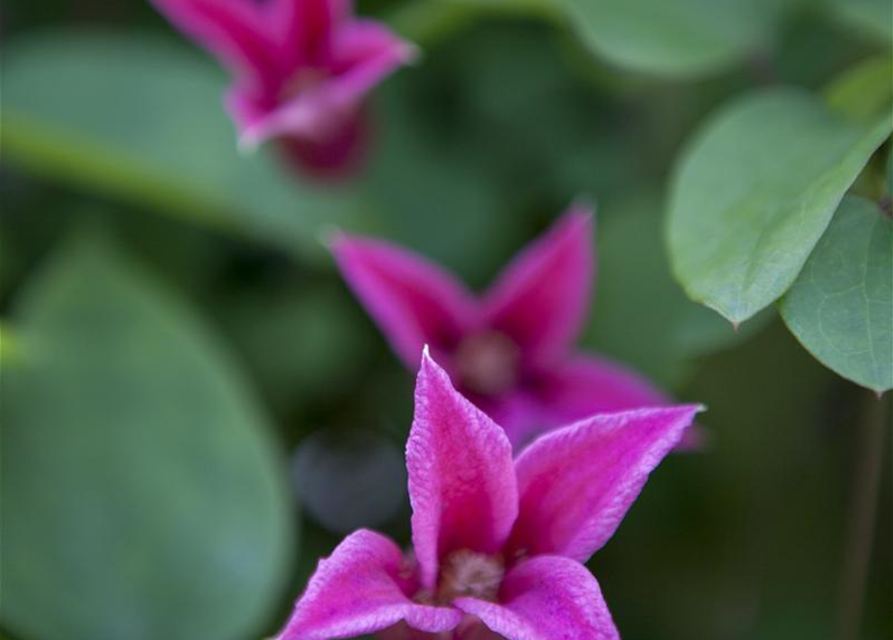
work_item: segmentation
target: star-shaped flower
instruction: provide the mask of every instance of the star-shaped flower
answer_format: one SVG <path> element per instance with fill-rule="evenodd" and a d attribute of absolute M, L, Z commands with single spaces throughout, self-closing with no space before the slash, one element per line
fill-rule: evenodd
<path fill-rule="evenodd" d="M 333 241 L 333 252 L 344 277 L 407 366 L 414 369 L 424 344 L 429 344 L 435 358 L 447 369 L 458 389 L 505 428 L 516 446 L 540 431 L 600 412 L 669 405 L 667 397 L 637 373 L 603 357 L 572 353 L 572 345 L 588 310 L 595 264 L 591 212 L 583 206 L 573 207 L 555 226 L 514 259 L 487 292 L 477 298 L 448 273 L 414 253 L 381 241 L 340 235 Z"/>
<path fill-rule="evenodd" d="M 251 148 L 271 138 L 278 138 L 293 159 L 310 172 L 318 174 L 340 174 L 355 166 L 363 142 L 362 110 L 365 94 L 386 76 L 415 57 L 415 48 L 374 20 L 353 18 L 350 0 L 150 0 L 179 29 L 214 55 L 234 76 L 234 85 L 227 96 L 227 106 L 239 129 L 241 146 Z"/>
<path fill-rule="evenodd" d="M 594 576 L 582 564 L 611 537 L 656 465 L 677 444 L 700 407 L 692 405 L 601 414 L 541 436 L 513 462 L 512 447 L 503 430 L 454 389 L 447 374 L 424 352 L 416 389 L 416 412 L 406 450 L 412 517 L 413 551 L 405 555 L 391 539 L 364 529 L 349 536 L 318 567 L 278 640 L 326 640 L 373 633 L 389 639 L 610 640 L 620 638 Z"/>

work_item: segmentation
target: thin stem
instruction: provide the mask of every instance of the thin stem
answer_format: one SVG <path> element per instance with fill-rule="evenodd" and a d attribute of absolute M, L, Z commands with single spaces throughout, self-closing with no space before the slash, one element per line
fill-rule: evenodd
<path fill-rule="evenodd" d="M 887 410 L 890 398 L 879 398 L 872 393 L 866 395 L 863 418 L 861 422 L 859 450 L 854 476 L 849 524 L 840 587 L 837 636 L 838 640 L 858 640 L 865 601 L 875 526 L 882 463 L 884 455 L 884 441 L 887 429 Z"/>

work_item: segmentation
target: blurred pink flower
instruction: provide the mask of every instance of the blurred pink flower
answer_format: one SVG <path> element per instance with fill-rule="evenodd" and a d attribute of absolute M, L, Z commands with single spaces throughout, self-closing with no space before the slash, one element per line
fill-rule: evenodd
<path fill-rule="evenodd" d="M 341 272 L 407 366 L 415 370 L 423 345 L 428 344 L 437 360 L 443 364 L 459 390 L 506 430 L 516 446 L 543 430 L 598 413 L 669 404 L 668 398 L 638 374 L 605 358 L 571 353 L 571 347 L 588 310 L 595 267 L 591 211 L 576 205 L 556 225 L 513 260 L 490 289 L 478 299 L 448 273 L 419 256 L 385 242 L 339 235 L 332 247 Z"/>
<path fill-rule="evenodd" d="M 210 52 L 234 75 L 234 85 L 227 96 L 227 106 L 240 131 L 240 146 L 248 149 L 274 137 L 285 145 L 286 153 L 312 174 L 335 175 L 346 172 L 356 164 L 363 145 L 362 108 L 365 94 L 392 71 L 415 58 L 415 48 L 375 21 L 353 17 L 349 0 L 150 0 L 179 29 Z"/>
<path fill-rule="evenodd" d="M 416 411 L 406 450 L 412 517 L 413 551 L 405 556 L 391 539 L 364 529 L 346 537 L 329 558 L 321 561 L 278 640 L 326 640 L 379 632 L 383 639 L 413 639 L 606 640 L 619 638 L 597 582 L 582 564 L 609 540 L 657 464 L 678 442 L 700 407 L 689 405 L 599 415 L 551 432 L 532 443 L 513 463 L 512 448 L 503 430 L 451 386 L 450 378 L 424 351 L 416 389 Z"/>

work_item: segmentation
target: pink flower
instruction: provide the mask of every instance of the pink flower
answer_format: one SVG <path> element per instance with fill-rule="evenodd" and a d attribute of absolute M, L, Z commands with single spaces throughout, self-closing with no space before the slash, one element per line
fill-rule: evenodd
<path fill-rule="evenodd" d="M 413 552 L 405 555 L 388 537 L 363 529 L 345 539 L 328 559 L 322 560 L 278 640 L 326 640 L 379 632 L 382 638 L 407 639 L 609 640 L 619 637 L 596 580 L 582 564 L 609 540 L 643 486 L 650 472 L 680 439 L 700 407 L 692 405 L 603 414 L 567 426 L 537 439 L 513 462 L 511 445 L 502 429 L 454 389 L 446 373 L 424 352 L 416 389 L 416 411 L 406 450 L 411 504 Z"/>
<path fill-rule="evenodd" d="M 362 107 L 365 94 L 393 70 L 415 58 L 415 47 L 401 40 L 380 23 L 353 17 L 349 0 L 151 0 L 174 25 L 217 57 L 234 75 L 234 85 L 227 96 L 228 109 L 240 129 L 240 144 L 249 149 L 273 137 L 281 140 L 290 156 L 306 169 L 319 175 L 344 172 L 355 164 L 362 146 Z"/>
<path fill-rule="evenodd" d="M 638 374 L 602 357 L 573 354 L 570 348 L 588 310 L 594 270 L 592 214 L 581 205 L 570 210 L 555 226 L 512 261 L 490 290 L 477 299 L 449 274 L 419 256 L 384 242 L 341 235 L 334 240 L 333 251 L 343 275 L 408 367 L 415 367 L 424 344 L 429 344 L 436 359 L 444 365 L 459 390 L 506 429 L 516 446 L 541 431 L 597 413 L 670 404 L 666 397 Z"/>

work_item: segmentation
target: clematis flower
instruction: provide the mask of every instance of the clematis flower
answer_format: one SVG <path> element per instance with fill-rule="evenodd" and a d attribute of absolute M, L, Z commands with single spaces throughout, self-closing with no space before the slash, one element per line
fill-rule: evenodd
<path fill-rule="evenodd" d="M 654 468 L 682 436 L 700 407 L 689 405 L 597 415 L 540 437 L 513 462 L 511 445 L 502 429 L 454 389 L 447 374 L 424 352 L 416 389 L 416 410 L 406 450 L 409 492 L 412 506 L 412 551 L 405 555 L 391 539 L 364 529 L 345 538 L 329 558 L 321 561 L 278 640 L 328 640 L 376 632 L 382 639 L 493 640 L 607 640 L 620 638 L 596 580 L 582 564 L 611 537 Z"/>
<path fill-rule="evenodd" d="M 515 258 L 486 293 L 477 298 L 448 273 L 415 254 L 382 241 L 340 235 L 334 239 L 332 249 L 341 272 L 407 366 L 414 368 L 424 344 L 429 344 L 436 359 L 444 365 L 459 390 L 506 429 L 516 446 L 540 431 L 597 413 L 670 404 L 666 396 L 636 373 L 604 357 L 572 353 L 571 346 L 588 310 L 594 271 L 592 213 L 584 206 L 573 207 L 554 227 Z"/>
<path fill-rule="evenodd" d="M 249 149 L 271 138 L 279 138 L 290 157 L 310 172 L 323 175 L 342 173 L 356 164 L 363 145 L 362 108 L 365 94 L 392 71 L 415 58 L 415 48 L 374 20 L 353 18 L 349 0 L 150 0 L 179 29 L 214 55 L 235 77 L 227 98 L 228 108 L 240 131 L 240 145 Z"/>

